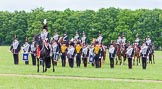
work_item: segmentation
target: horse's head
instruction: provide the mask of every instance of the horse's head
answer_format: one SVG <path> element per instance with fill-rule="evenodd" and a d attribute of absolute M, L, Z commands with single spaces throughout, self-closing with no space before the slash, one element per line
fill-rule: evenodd
<path fill-rule="evenodd" d="M 59 43 L 63 43 L 63 37 L 61 36 L 58 41 Z"/>
<path fill-rule="evenodd" d="M 115 47 L 118 53 L 120 50 L 120 45 L 117 44 Z"/>

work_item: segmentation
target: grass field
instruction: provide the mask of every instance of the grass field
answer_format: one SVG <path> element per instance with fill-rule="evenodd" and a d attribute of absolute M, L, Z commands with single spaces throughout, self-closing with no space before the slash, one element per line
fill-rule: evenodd
<path fill-rule="evenodd" d="M 81 68 L 76 68 L 71 69 L 68 65 L 64 68 L 61 67 L 61 63 L 59 62 L 57 67 L 54 68 L 56 68 L 56 72 L 52 72 L 52 69 L 48 69 L 47 73 L 42 73 L 42 69 L 40 73 L 35 72 L 37 68 L 36 66 L 32 66 L 31 63 L 29 65 L 25 65 L 23 61 L 21 59 L 21 54 L 20 57 L 20 64 L 18 65 L 14 65 L 12 55 L 9 51 L 9 47 L 7 46 L 0 46 L 0 74 L 11 74 L 34 75 L 55 76 L 77 76 L 83 78 L 81 77 L 96 78 L 109 78 L 120 79 L 141 80 L 155 80 L 162 81 L 162 70 L 161 72 L 162 66 L 162 60 L 161 62 L 162 56 L 162 52 L 160 51 L 156 51 L 155 54 L 155 60 L 156 64 L 148 64 L 146 70 L 143 70 L 141 65 L 139 66 L 133 66 L 133 70 L 129 70 L 127 65 L 115 65 L 115 69 L 110 69 L 109 64 L 109 62 L 108 57 L 105 64 L 104 63 L 101 69 L 96 69 L 90 65 L 88 65 L 88 68 L 84 68 L 82 63 Z M 17 77 L 11 76 L 0 76 L 0 89 L 45 89 L 47 85 L 47 89 L 80 89 L 84 88 L 89 89 L 95 88 L 94 89 L 137 89 L 141 88 L 146 89 L 161 89 L 162 85 L 161 81 L 157 83 L 153 82 L 135 82 L 121 81 L 101 80 L 88 80 L 68 79 L 61 79 L 37 78 L 21 76 L 15 76 Z M 31 57 L 30 60 L 31 62 Z"/>

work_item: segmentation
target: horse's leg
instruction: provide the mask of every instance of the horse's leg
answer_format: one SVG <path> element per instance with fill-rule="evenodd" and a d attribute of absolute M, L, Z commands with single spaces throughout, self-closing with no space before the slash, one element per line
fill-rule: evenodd
<path fill-rule="evenodd" d="M 118 56 L 116 56 L 116 66 L 118 62 L 118 57 L 117 59 Z"/>
<path fill-rule="evenodd" d="M 124 56 L 124 64 L 125 66 L 126 57 L 125 53 Z"/>
<path fill-rule="evenodd" d="M 138 56 L 136 61 L 137 63 L 137 67 L 138 65 L 139 57 Z"/>
<path fill-rule="evenodd" d="M 120 65 L 122 65 L 122 57 L 120 56 L 119 55 Z"/>
<path fill-rule="evenodd" d="M 153 62 L 155 65 L 154 55 L 153 53 L 152 57 L 153 55 Z"/>
<path fill-rule="evenodd" d="M 52 59 L 53 71 L 54 72 L 55 71 L 54 67 L 55 65 L 54 64 L 54 60 Z"/>
<path fill-rule="evenodd" d="M 37 57 L 37 72 L 39 72 L 39 59 Z"/>
<path fill-rule="evenodd" d="M 149 65 L 151 61 L 151 65 L 152 63 L 152 56 L 153 55 L 149 54 Z"/>
<path fill-rule="evenodd" d="M 44 62 L 45 66 L 45 72 L 47 72 L 47 57 Z"/>
<path fill-rule="evenodd" d="M 44 68 L 45 64 L 44 59 L 42 60 L 43 72 L 45 72 Z"/>
<path fill-rule="evenodd" d="M 133 61 L 133 65 L 135 65 L 135 62 L 136 56 L 135 54 Z"/>
<path fill-rule="evenodd" d="M 140 65 L 141 58 L 139 54 L 139 63 Z"/>

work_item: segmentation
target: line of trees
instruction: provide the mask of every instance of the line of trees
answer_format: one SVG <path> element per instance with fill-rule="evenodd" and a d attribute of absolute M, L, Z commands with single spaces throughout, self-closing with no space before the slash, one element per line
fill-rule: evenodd
<path fill-rule="evenodd" d="M 140 39 L 144 39 L 148 34 L 154 42 L 155 46 L 159 47 L 160 46 L 162 45 L 162 10 L 160 9 L 149 10 L 147 9 L 140 9 L 136 10 L 124 9 L 115 8 L 111 7 L 112 8 L 102 8 L 97 11 L 92 10 L 76 11 L 68 9 L 63 10 L 65 11 L 60 11 L 52 10 L 46 11 L 42 8 L 38 8 L 31 11 L 32 12 L 18 11 L 12 12 L 4 11 L 0 11 L 0 45 L 8 45 L 12 43 L 14 34 L 16 34 L 22 44 L 25 40 L 25 37 L 29 37 L 30 42 L 31 41 L 34 34 L 39 34 L 42 30 L 42 23 L 44 19 L 47 19 L 48 23 L 48 32 L 49 30 L 51 37 L 55 31 L 62 35 L 66 31 L 70 37 L 73 37 L 76 30 L 81 33 L 85 31 L 90 43 L 92 39 L 92 38 L 96 38 L 99 31 L 101 32 L 104 38 L 103 44 L 110 44 L 108 43 L 112 40 L 116 40 L 119 32 L 121 34 L 124 33 L 126 34 L 127 41 L 130 40 L 128 41 L 134 42 L 135 38 L 135 36 L 138 32 Z"/>

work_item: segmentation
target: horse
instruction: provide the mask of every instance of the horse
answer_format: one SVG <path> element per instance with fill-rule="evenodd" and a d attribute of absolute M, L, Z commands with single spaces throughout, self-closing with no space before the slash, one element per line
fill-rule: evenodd
<path fill-rule="evenodd" d="M 123 64 L 125 64 L 126 58 L 126 50 L 127 46 L 123 44 L 120 45 L 121 50 L 120 48 L 121 54 L 121 58 L 122 56 L 121 61 L 122 63 L 122 57 L 123 59 Z"/>
<path fill-rule="evenodd" d="M 155 65 L 154 54 L 154 45 L 152 44 L 150 45 L 149 46 L 149 65 L 151 63 L 152 65 L 152 61 Z"/>
<path fill-rule="evenodd" d="M 121 49 L 119 44 L 115 44 L 114 46 L 116 50 L 116 66 L 118 63 L 119 60 L 120 62 L 120 66 L 122 64 L 122 60 L 121 57 L 122 57 L 121 53 Z"/>
<path fill-rule="evenodd" d="M 40 53 L 38 53 L 39 51 L 37 51 L 36 55 L 37 54 L 41 54 L 40 55 L 40 58 L 37 58 L 37 72 L 39 72 L 39 67 L 40 63 L 39 65 L 40 59 L 42 59 L 43 72 L 46 72 L 48 67 L 49 68 L 50 68 L 50 64 L 51 62 L 50 57 L 50 53 L 51 49 L 50 48 L 50 44 L 48 43 L 43 42 L 40 38 L 40 35 L 35 35 L 34 39 L 35 37 L 34 41 L 35 40 L 37 47 L 36 49 L 38 49 L 36 50 L 40 49 L 40 52 Z M 54 67 L 54 63 L 53 66 L 53 73 L 55 71 Z"/>
<path fill-rule="evenodd" d="M 103 53 L 103 62 L 101 63 L 105 63 L 106 59 L 106 52 L 107 46 L 105 46 L 103 45 L 104 52 Z"/>
<path fill-rule="evenodd" d="M 140 47 L 135 44 L 134 47 L 135 55 L 134 53 L 133 65 L 135 65 L 135 59 L 137 64 L 137 67 L 140 62 Z"/>

